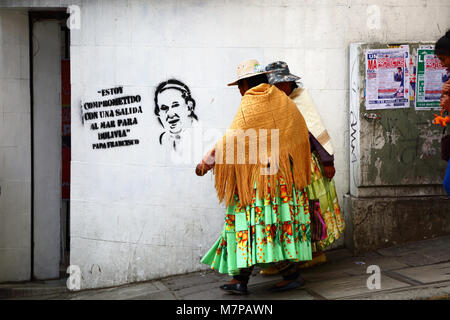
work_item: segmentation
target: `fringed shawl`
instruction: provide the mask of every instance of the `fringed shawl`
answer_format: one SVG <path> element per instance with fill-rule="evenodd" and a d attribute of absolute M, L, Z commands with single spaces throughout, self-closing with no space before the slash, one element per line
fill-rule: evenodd
<path fill-rule="evenodd" d="M 251 204 L 255 183 L 257 183 L 258 197 L 264 198 L 270 193 L 273 197 L 277 192 L 277 178 L 282 177 L 288 186 L 294 185 L 296 189 L 304 188 L 310 183 L 311 175 L 311 157 L 308 130 L 305 121 L 294 102 L 284 93 L 271 84 L 262 84 L 247 91 L 242 98 L 240 106 L 231 125 L 224 136 L 216 145 L 216 162 L 214 170 L 215 176 L 215 185 L 220 202 L 225 201 L 227 205 L 233 204 L 236 189 L 242 206 Z M 245 137 L 240 139 L 233 136 L 238 132 L 245 132 Z M 275 143 L 278 132 L 278 153 Z M 273 174 L 264 174 L 264 170 L 270 170 Z M 292 188 L 286 188 L 291 192 Z M 266 147 L 267 152 L 263 152 Z M 242 158 L 245 153 L 245 159 Z M 268 158 L 264 157 L 266 153 Z"/>

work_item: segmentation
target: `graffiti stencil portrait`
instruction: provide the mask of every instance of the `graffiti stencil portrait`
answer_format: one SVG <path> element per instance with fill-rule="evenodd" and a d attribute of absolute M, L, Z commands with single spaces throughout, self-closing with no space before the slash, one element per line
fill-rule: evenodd
<path fill-rule="evenodd" d="M 192 98 L 190 89 L 187 85 L 180 81 L 175 79 L 170 79 L 160 83 L 156 88 L 154 97 L 155 107 L 154 112 L 164 130 L 159 137 L 159 141 L 161 145 L 166 144 L 172 145 L 174 150 L 176 150 L 180 143 L 185 129 L 191 126 L 194 120 L 198 121 L 198 116 L 194 113 L 196 104 L 194 99 Z"/>

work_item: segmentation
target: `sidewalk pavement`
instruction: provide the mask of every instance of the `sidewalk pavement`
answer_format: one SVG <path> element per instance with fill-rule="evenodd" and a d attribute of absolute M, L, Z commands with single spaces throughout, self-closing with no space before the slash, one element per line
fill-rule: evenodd
<path fill-rule="evenodd" d="M 112 299 L 117 300 L 232 300 L 273 300 L 277 299 L 316 300 L 336 299 L 379 300 L 418 299 L 450 299 L 450 235 L 379 250 L 360 256 L 353 256 L 348 249 L 340 249 L 326 252 L 328 263 L 302 271 L 302 275 L 307 285 L 297 289 L 281 293 L 271 293 L 267 289 L 280 280 L 279 276 L 262 277 L 259 273 L 259 269 L 255 268 L 249 283 L 249 295 L 245 296 L 230 295 L 220 290 L 219 286 L 229 280 L 229 276 L 210 271 L 197 272 L 111 288 L 70 292 L 65 288 L 65 279 L 21 284 L 0 284 L 0 299 L 73 300 L 93 299 L 98 300 Z M 378 265 L 381 272 L 381 289 L 371 289 L 367 288 L 367 280 L 374 273 L 366 273 L 369 265 Z"/>

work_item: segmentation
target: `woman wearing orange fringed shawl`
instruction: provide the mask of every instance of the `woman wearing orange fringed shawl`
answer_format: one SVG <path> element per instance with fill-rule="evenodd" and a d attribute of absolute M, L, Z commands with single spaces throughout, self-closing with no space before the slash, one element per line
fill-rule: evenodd
<path fill-rule="evenodd" d="M 335 172 L 334 165 L 334 152 L 331 140 L 325 128 L 318 110 L 306 88 L 299 87 L 296 83 L 301 78 L 291 73 L 288 66 L 284 61 L 277 61 L 266 65 L 266 71 L 271 71 L 268 75 L 268 79 L 269 83 L 275 85 L 294 101 L 305 120 L 310 134 L 310 139 L 312 154 L 312 160 L 311 164 L 312 170 L 311 184 L 307 187 L 307 193 L 309 200 L 310 209 L 312 216 L 320 216 L 326 227 L 320 239 L 312 239 L 313 260 L 301 264 L 299 268 L 306 268 L 326 262 L 326 257 L 323 250 L 328 247 L 342 236 L 345 226 L 345 222 L 342 215 L 338 201 L 335 184 L 333 177 Z M 273 266 L 260 271 L 264 275 L 272 275 L 278 273 L 277 267 Z"/>

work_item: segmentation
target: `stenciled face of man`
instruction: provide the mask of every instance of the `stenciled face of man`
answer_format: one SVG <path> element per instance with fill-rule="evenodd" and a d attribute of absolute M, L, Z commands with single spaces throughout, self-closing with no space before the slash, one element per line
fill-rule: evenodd
<path fill-rule="evenodd" d="M 185 101 L 185 100 L 182 96 L 182 92 L 178 90 L 174 89 L 169 89 L 162 92 L 158 95 L 158 103 L 160 110 L 159 116 L 164 127 L 166 129 L 172 134 L 177 134 L 181 132 L 184 126 L 188 123 L 190 111 L 189 106 Z"/>

